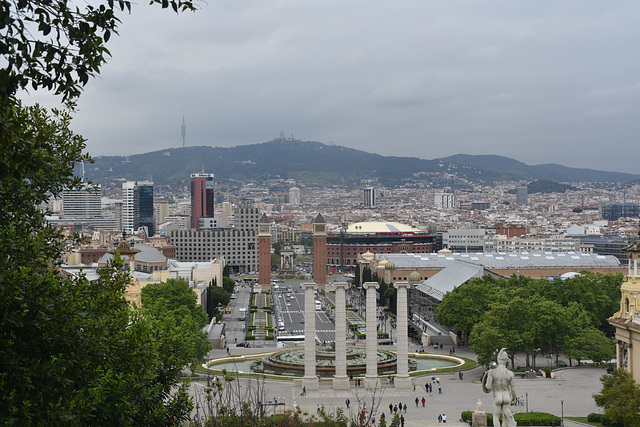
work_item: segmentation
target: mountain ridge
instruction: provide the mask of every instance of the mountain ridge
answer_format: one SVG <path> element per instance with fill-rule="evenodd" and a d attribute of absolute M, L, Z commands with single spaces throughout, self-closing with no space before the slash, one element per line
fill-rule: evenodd
<path fill-rule="evenodd" d="M 128 156 L 95 156 L 93 165 L 86 165 L 86 178 L 99 183 L 122 180 L 153 180 L 156 184 L 173 187 L 187 185 L 191 173 L 202 171 L 214 173 L 218 182 L 257 182 L 272 179 L 293 179 L 302 185 L 317 186 L 344 185 L 357 185 L 374 182 L 390 187 L 412 183 L 431 186 L 450 186 L 454 187 L 476 182 L 489 184 L 498 181 L 512 180 L 516 181 L 541 179 L 568 182 L 582 182 L 587 181 L 625 183 L 640 179 L 640 175 L 580 168 L 572 168 L 552 163 L 537 165 L 527 165 L 520 161 L 497 155 L 473 155 L 461 154 L 431 160 L 414 157 L 385 156 L 360 150 L 313 141 L 304 141 L 285 139 L 277 139 L 271 141 L 231 147 L 196 146 L 181 148 L 172 148 Z"/>

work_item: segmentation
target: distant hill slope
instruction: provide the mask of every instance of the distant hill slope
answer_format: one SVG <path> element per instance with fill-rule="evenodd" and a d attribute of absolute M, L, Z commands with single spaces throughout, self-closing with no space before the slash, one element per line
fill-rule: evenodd
<path fill-rule="evenodd" d="M 393 186 L 409 182 L 420 182 L 435 186 L 449 185 L 455 187 L 469 181 L 490 183 L 499 180 L 523 180 L 548 179 L 558 181 L 591 181 L 624 182 L 640 179 L 640 175 L 567 168 L 559 165 L 530 166 L 507 157 L 458 155 L 442 159 L 428 160 L 409 157 L 383 156 L 345 147 L 328 145 L 319 142 L 288 140 L 276 140 L 267 142 L 233 147 L 215 147 L 203 146 L 169 149 L 131 156 L 96 156 L 94 165 L 86 165 L 86 176 L 96 182 L 105 183 L 120 179 L 135 180 L 153 180 L 157 185 L 182 186 L 188 184 L 190 174 L 202 171 L 214 173 L 218 182 L 249 181 L 262 181 L 275 178 L 292 179 L 309 186 L 358 185 L 364 180 L 377 179 L 381 185 Z"/>
<path fill-rule="evenodd" d="M 556 164 L 529 165 L 513 159 L 496 155 L 468 155 L 460 154 L 437 160 L 464 165 L 472 166 L 492 175 L 510 177 L 515 179 L 546 180 L 565 182 L 628 182 L 639 179 L 637 174 L 602 171 L 583 168 L 572 168 Z"/>

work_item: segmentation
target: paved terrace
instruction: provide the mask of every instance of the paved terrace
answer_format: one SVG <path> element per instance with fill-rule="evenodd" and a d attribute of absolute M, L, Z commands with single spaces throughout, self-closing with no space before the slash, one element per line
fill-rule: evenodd
<path fill-rule="evenodd" d="M 485 412 L 493 411 L 492 395 L 483 393 L 479 382 L 484 371 L 482 366 L 465 371 L 462 381 L 458 377 L 457 372 L 446 374 L 437 374 L 444 392 L 439 395 L 436 383 L 431 393 L 425 392 L 425 382 L 431 382 L 432 375 L 412 377 L 417 390 L 400 391 L 386 385 L 386 379 L 382 379 L 379 403 L 376 420 L 380 420 L 380 413 L 384 412 L 389 422 L 389 404 L 407 403 L 407 413 L 403 413 L 406 427 L 438 425 L 438 414 L 446 414 L 448 419 L 447 426 L 468 426 L 460 421 L 460 415 L 462 411 L 475 409 L 478 398 L 482 401 Z M 561 399 L 564 399 L 564 416 L 585 416 L 591 412 L 602 412 L 595 404 L 591 395 L 601 390 L 600 377 L 605 374 L 605 368 L 573 368 L 556 371 L 556 379 L 515 379 L 516 392 L 520 396 L 528 396 L 528 411 L 538 411 L 561 415 Z M 352 401 L 348 413 L 354 415 L 360 401 L 371 405 L 371 393 L 367 393 L 364 388 L 356 388 L 352 385 L 351 390 L 335 391 L 331 388 L 331 379 L 320 381 L 320 389 L 316 391 L 308 390 L 306 396 L 301 396 L 302 388 L 289 381 L 267 380 L 267 398 L 285 397 L 285 408 L 290 409 L 296 405 L 309 414 L 315 413 L 319 405 L 324 405 L 326 411 L 333 411 L 340 406 L 346 411 L 345 399 Z M 241 354 L 264 353 L 267 348 L 249 349 L 231 347 L 231 354 Z M 474 358 L 468 349 L 456 348 L 456 356 Z M 212 358 L 224 357 L 227 353 L 223 350 L 215 350 L 211 352 Z M 442 350 L 432 350 L 434 354 L 449 354 L 450 347 L 446 347 Z M 425 408 L 420 404 L 416 409 L 415 398 L 421 400 L 424 395 L 426 402 Z M 512 406 L 513 412 L 526 412 L 526 406 Z M 196 381 L 192 387 L 196 389 L 202 387 L 202 381 Z M 579 425 L 565 420 L 565 426 L 574 426 Z M 524 361 L 516 360 L 517 364 L 524 365 Z"/>

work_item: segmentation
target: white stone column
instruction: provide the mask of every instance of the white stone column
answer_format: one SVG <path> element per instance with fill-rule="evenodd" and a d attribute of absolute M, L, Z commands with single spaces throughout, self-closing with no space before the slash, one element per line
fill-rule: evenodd
<path fill-rule="evenodd" d="M 376 292 L 379 287 L 378 282 L 367 282 L 362 285 L 366 291 L 366 362 L 365 387 L 371 389 L 376 388 L 378 384 L 377 359 L 377 313 Z"/>
<path fill-rule="evenodd" d="M 397 373 L 395 383 L 395 388 L 407 389 L 412 387 L 412 382 L 409 376 L 408 351 L 408 303 L 407 294 L 408 290 L 411 285 L 407 282 L 396 282 L 394 286 L 397 290 L 397 329 L 396 333 L 397 341 Z"/>
<path fill-rule="evenodd" d="M 339 282 L 332 285 L 335 291 L 335 372 L 333 380 L 333 390 L 348 390 L 350 387 L 349 379 L 347 375 L 347 353 L 346 314 L 346 302 L 345 291 L 348 286 L 347 282 Z"/>
<path fill-rule="evenodd" d="M 316 288 L 315 282 L 301 284 L 304 290 L 305 300 L 304 304 L 305 310 L 304 314 L 305 318 L 305 339 L 304 343 L 305 365 L 305 371 L 303 379 L 303 387 L 306 387 L 306 390 L 318 390 L 319 384 L 316 372 L 316 326 L 315 297 L 314 292 Z"/>

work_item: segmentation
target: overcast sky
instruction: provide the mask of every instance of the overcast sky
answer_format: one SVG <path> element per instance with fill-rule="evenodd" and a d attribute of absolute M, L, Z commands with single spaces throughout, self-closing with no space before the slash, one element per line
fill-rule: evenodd
<path fill-rule="evenodd" d="M 198 12 L 178 15 L 139 3 L 123 20 L 119 35 L 107 44 L 113 56 L 98 78 L 88 82 L 72 127 L 87 138 L 91 155 L 126 155 L 182 146 L 181 127 L 184 112 L 187 145 L 233 146 L 269 141 L 283 132 L 289 137 L 335 144 L 385 155 L 412 156 L 429 159 L 458 154 L 500 154 L 531 164 L 554 162 L 570 166 L 638 173 L 640 122 L 640 5 L 639 1 L 565 0 L 561 1 L 293 0 L 208 0 Z M 32 100 L 48 101 L 33 94 Z"/>

